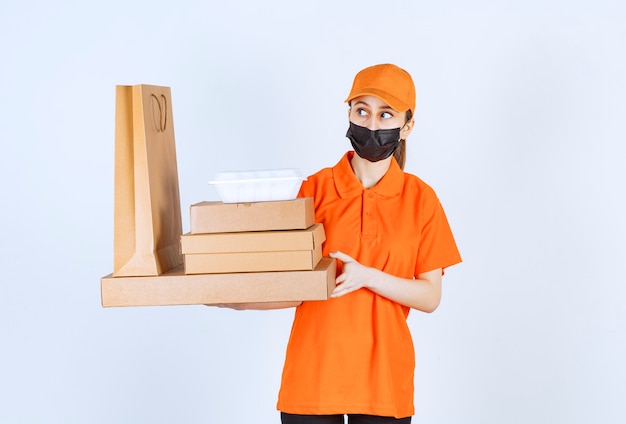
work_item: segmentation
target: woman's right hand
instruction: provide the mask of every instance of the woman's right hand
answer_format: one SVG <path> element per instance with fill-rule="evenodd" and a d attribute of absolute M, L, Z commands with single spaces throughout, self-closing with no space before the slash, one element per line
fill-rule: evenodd
<path fill-rule="evenodd" d="M 248 303 L 230 303 L 208 304 L 204 306 L 216 306 L 221 308 L 225 308 L 237 310 L 266 310 L 281 309 L 299 306 L 302 302 L 250 302 Z"/>

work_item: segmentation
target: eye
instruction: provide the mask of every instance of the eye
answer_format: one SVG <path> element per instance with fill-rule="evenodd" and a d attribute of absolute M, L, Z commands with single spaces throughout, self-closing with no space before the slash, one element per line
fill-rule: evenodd
<path fill-rule="evenodd" d="M 387 112 L 383 112 L 381 115 L 381 118 L 385 119 L 389 119 L 394 117 L 393 116 L 391 113 Z"/>
<path fill-rule="evenodd" d="M 362 108 L 358 108 L 357 111 L 357 115 L 362 116 L 366 116 L 368 115 L 367 111 Z"/>

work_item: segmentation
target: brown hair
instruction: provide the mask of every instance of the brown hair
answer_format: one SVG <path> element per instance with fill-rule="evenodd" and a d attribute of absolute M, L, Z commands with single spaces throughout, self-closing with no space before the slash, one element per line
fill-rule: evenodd
<path fill-rule="evenodd" d="M 393 155 L 401 169 L 404 170 L 406 159 L 406 139 L 400 139 L 400 143 L 394 152 Z M 413 115 L 411 110 L 407 110 L 405 123 L 412 119 Z"/>

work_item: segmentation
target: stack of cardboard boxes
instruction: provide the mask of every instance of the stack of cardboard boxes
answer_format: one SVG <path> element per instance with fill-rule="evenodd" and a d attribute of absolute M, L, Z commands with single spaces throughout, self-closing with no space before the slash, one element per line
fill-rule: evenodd
<path fill-rule="evenodd" d="M 322 243 L 326 240 L 322 224 L 316 224 L 312 197 L 291 200 L 242 203 L 202 202 L 191 205 L 190 232 L 181 236 L 181 249 L 184 259 L 185 274 L 199 274 L 314 270 L 322 258 Z"/>
<path fill-rule="evenodd" d="M 106 307 L 121 306 L 193 305 L 232 303 L 327 300 L 335 286 L 336 262 L 329 257 L 322 258 L 322 246 L 325 236 L 322 225 L 315 225 L 312 199 L 294 199 L 303 178 L 294 169 L 219 173 L 213 182 L 223 202 L 202 202 L 191 206 L 191 233 L 182 234 L 182 226 L 170 87 L 137 85 L 116 87 L 115 165 L 114 273 L 101 277 L 101 304 Z M 232 198 L 253 203 L 231 203 Z"/>
<path fill-rule="evenodd" d="M 293 200 L 244 203 L 202 202 L 191 205 L 190 232 L 180 236 L 184 264 L 157 276 L 102 277 L 101 284 L 103 306 L 130 306 L 206 304 L 316 300 L 327 300 L 334 288 L 336 265 L 335 260 L 322 256 L 322 244 L 325 240 L 323 225 L 315 223 L 313 202 L 311 198 Z"/>

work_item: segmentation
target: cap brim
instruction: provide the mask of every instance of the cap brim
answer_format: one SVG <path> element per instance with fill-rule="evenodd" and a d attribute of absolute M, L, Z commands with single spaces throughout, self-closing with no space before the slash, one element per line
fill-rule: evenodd
<path fill-rule="evenodd" d="M 344 102 L 348 103 L 355 98 L 366 95 L 370 95 L 378 98 L 384 102 L 388 105 L 393 109 L 399 112 L 404 112 L 410 109 L 410 105 L 394 96 L 381 90 L 373 88 L 364 88 L 352 93 Z"/>

